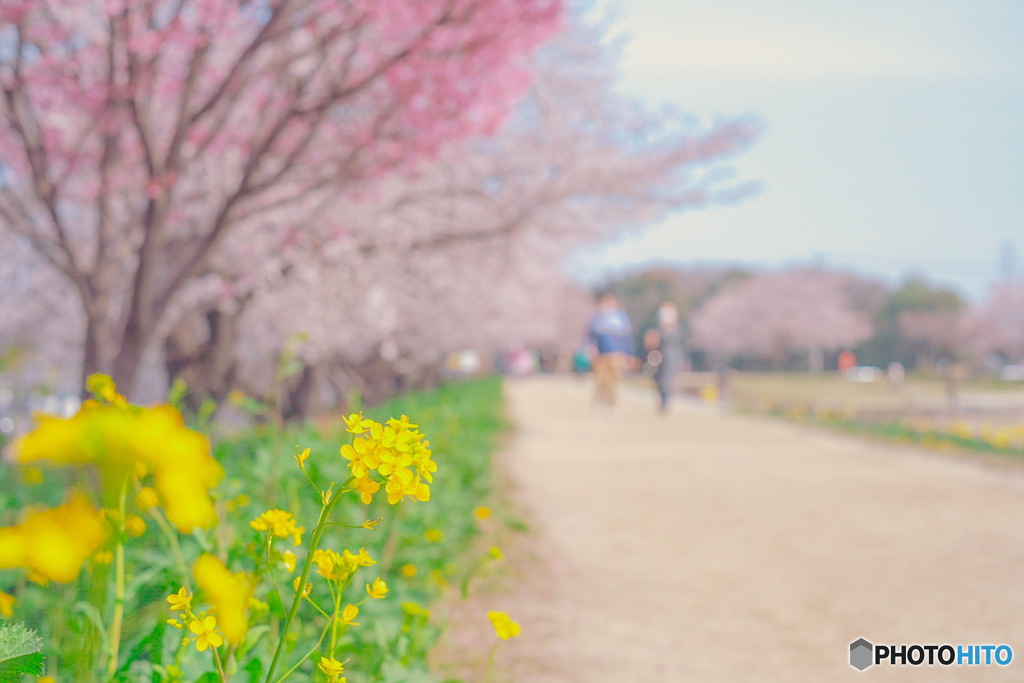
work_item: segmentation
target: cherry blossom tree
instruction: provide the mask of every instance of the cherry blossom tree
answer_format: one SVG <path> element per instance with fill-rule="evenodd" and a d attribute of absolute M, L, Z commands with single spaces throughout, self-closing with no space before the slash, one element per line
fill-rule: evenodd
<path fill-rule="evenodd" d="M 964 335 L 970 348 L 981 357 L 999 355 L 1003 361 L 1016 362 L 1024 361 L 1024 283 L 1017 281 L 1007 281 L 995 286 L 989 294 L 986 300 L 966 314 L 964 324 Z"/>
<path fill-rule="evenodd" d="M 273 253 L 299 238 L 307 221 L 364 182 L 435 155 L 450 140 L 495 130 L 529 81 L 522 57 L 557 29 L 561 13 L 560 0 L 240 0 L 108 0 L 92 3 L 69 0 L 8 0 L 0 6 L 0 230 L 16 235 L 71 286 L 84 322 L 82 372 L 108 371 L 127 389 L 133 384 L 144 354 L 161 336 L 189 288 L 211 287 L 210 264 L 229 242 L 259 244 L 255 252 Z"/>
<path fill-rule="evenodd" d="M 690 319 L 694 343 L 715 355 L 747 354 L 771 359 L 778 368 L 790 352 L 821 349 L 828 351 L 851 346 L 871 335 L 872 329 L 867 317 L 852 306 L 848 289 L 848 278 L 842 275 L 815 270 L 798 269 L 777 273 L 758 275 L 745 280 L 709 299 Z"/>
<path fill-rule="evenodd" d="M 577 345 L 592 305 L 588 298 L 564 281 L 562 263 L 570 249 L 582 243 L 639 227 L 668 211 L 738 198 L 752 189 L 723 180 L 721 162 L 747 148 L 758 135 L 757 122 L 731 119 L 704 128 L 673 112 L 646 113 L 614 92 L 614 66 L 597 30 L 577 25 L 537 52 L 534 81 L 510 122 L 495 135 L 453 146 L 412 174 L 395 174 L 376 183 L 372 192 L 326 211 L 282 248 L 256 259 L 266 266 L 258 271 L 238 267 L 254 259 L 229 256 L 259 247 L 242 241 L 213 261 L 204 295 L 207 311 L 192 316 L 168 355 L 193 366 L 192 378 L 219 378 L 214 394 L 226 392 L 235 379 L 253 393 L 264 393 L 273 380 L 276 360 L 297 330 L 306 334 L 297 349 L 304 366 L 298 384 L 315 380 L 332 386 L 336 397 L 352 382 L 367 391 L 373 383 L 360 378 L 392 370 L 406 377 L 435 368 L 449 351 L 473 346 L 486 354 L 516 341 L 534 346 L 553 345 L 570 350 Z M 207 343 L 216 337 L 234 348 L 213 354 Z M 216 369 L 214 357 L 228 360 Z"/>
<path fill-rule="evenodd" d="M 9 390 L 42 387 L 59 391 L 70 391 L 74 385 L 66 381 L 68 377 L 77 377 L 81 358 L 72 350 L 81 348 L 81 317 L 79 309 L 72 305 L 74 294 L 69 283 L 56 275 L 26 242 L 0 230 L 0 366 Z"/>
<path fill-rule="evenodd" d="M 958 357 L 963 349 L 965 341 L 961 312 L 952 310 L 908 310 L 901 313 L 899 319 L 900 328 L 906 341 L 910 346 L 915 358 L 927 360 L 933 364 L 942 361 L 948 362 Z"/>

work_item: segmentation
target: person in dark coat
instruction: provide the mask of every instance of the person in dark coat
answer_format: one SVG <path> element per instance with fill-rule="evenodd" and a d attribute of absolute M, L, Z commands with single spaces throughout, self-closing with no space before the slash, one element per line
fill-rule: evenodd
<path fill-rule="evenodd" d="M 682 330 L 678 322 L 678 310 L 672 302 L 664 302 L 658 307 L 658 326 L 649 330 L 644 336 L 644 345 L 648 352 L 648 363 L 654 370 L 653 375 L 659 396 L 659 406 L 662 413 L 667 412 L 677 375 L 688 367 L 688 361 L 685 350 Z"/>

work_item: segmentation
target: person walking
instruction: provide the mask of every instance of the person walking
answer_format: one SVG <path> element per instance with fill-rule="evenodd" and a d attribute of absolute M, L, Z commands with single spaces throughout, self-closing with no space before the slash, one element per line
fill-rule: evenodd
<path fill-rule="evenodd" d="M 654 370 L 653 375 L 659 396 L 659 409 L 662 414 L 667 412 L 674 389 L 675 379 L 679 372 L 687 368 L 688 362 L 685 351 L 682 330 L 678 322 L 678 310 L 673 302 L 663 302 L 659 307 L 657 313 L 658 326 L 647 331 L 644 338 L 645 346 L 648 352 L 648 363 Z"/>
<path fill-rule="evenodd" d="M 624 372 L 635 364 L 633 332 L 631 322 L 626 312 L 620 308 L 617 298 L 612 293 L 606 293 L 599 299 L 598 310 L 591 318 L 588 325 L 588 344 L 592 357 L 592 366 L 596 384 L 595 403 L 598 407 L 613 411 L 617 402 L 618 385 Z"/>

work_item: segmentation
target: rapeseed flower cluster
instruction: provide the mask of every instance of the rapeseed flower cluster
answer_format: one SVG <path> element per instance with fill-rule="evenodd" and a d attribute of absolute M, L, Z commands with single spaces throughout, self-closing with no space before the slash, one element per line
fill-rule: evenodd
<path fill-rule="evenodd" d="M 319 662 L 318 667 L 328 678 L 328 683 L 346 683 L 346 677 L 340 677 L 344 670 L 344 664 L 333 658 L 321 657 Z"/>
<path fill-rule="evenodd" d="M 375 472 L 385 483 L 384 487 L 389 503 L 393 505 L 407 497 L 421 501 L 429 501 L 430 493 L 429 485 L 433 480 L 433 472 L 437 472 L 437 465 L 431 458 L 432 453 L 423 433 L 403 415 L 400 419 L 392 418 L 382 424 L 357 413 L 345 418 L 347 431 L 355 435 L 353 444 L 341 446 L 341 455 L 349 461 L 350 474 L 355 478 L 355 489 L 359 491 L 363 503 L 370 504 L 374 494 L 380 490 L 380 483 L 372 476 Z"/>
<path fill-rule="evenodd" d="M 330 549 L 318 549 L 314 552 L 313 561 L 317 567 L 317 572 L 326 579 L 334 581 L 343 581 L 352 576 L 359 567 L 371 566 L 377 562 L 366 552 L 365 548 L 360 548 L 359 554 L 354 554 L 345 549 L 341 555 Z"/>
<path fill-rule="evenodd" d="M 504 641 L 521 634 L 521 627 L 517 622 L 513 621 L 507 613 L 495 611 L 489 611 L 487 615 L 491 621 L 497 636 Z"/>
<path fill-rule="evenodd" d="M 0 569 L 25 568 L 46 580 L 64 583 L 72 581 L 79 573 L 83 565 L 105 541 L 110 533 L 102 511 L 94 508 L 84 494 L 74 493 L 64 504 L 48 509 L 29 508 L 23 511 L 21 519 L 17 525 L 0 528 Z"/>
<path fill-rule="evenodd" d="M 146 502 L 152 504 L 154 496 L 163 506 L 168 520 L 185 534 L 198 527 L 209 527 L 216 521 L 216 514 L 208 492 L 222 477 L 222 469 L 210 453 L 209 443 L 203 435 L 186 428 L 179 412 L 171 406 L 146 408 L 130 405 L 117 393 L 108 377 L 94 374 L 88 384 L 98 399 L 86 401 L 76 415 L 67 419 L 41 415 L 37 428 L 14 443 L 15 459 L 22 463 L 48 462 L 57 465 L 91 465 L 100 470 L 109 493 L 118 489 L 127 477 L 134 477 L 150 489 Z"/>
<path fill-rule="evenodd" d="M 187 645 L 192 641 L 200 653 L 208 649 L 217 650 L 224 642 L 222 635 L 217 630 L 217 620 L 215 616 L 204 612 L 194 613 L 191 606 L 192 594 L 187 592 L 185 588 L 180 588 L 178 592 L 167 597 L 169 608 L 173 611 L 181 612 L 181 620 L 174 618 L 166 620 L 168 624 L 180 630 L 188 629 L 188 633 L 183 637 L 182 645 Z"/>
<path fill-rule="evenodd" d="M 272 509 L 263 513 L 250 523 L 251 527 L 259 531 L 269 530 L 273 536 L 283 538 L 292 537 L 295 546 L 301 545 L 301 538 L 306 528 L 297 525 L 291 513 L 278 509 Z"/>

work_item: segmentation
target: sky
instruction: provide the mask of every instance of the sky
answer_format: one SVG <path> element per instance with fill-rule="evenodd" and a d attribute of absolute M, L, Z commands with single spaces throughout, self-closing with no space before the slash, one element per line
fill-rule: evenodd
<path fill-rule="evenodd" d="M 735 265 L 757 269 L 777 269 L 797 265 L 815 265 L 879 277 L 895 285 L 912 273 L 978 301 L 1006 272 L 1024 278 L 1024 0 L 608 0 L 614 33 L 625 37 L 619 89 L 652 109 L 668 102 L 707 123 L 719 119 L 751 114 L 765 125 L 757 145 L 731 162 L 739 180 L 760 182 L 762 191 L 738 204 L 682 212 L 619 240 L 577 253 L 570 268 L 591 280 L 657 261 L 691 265 Z"/>

